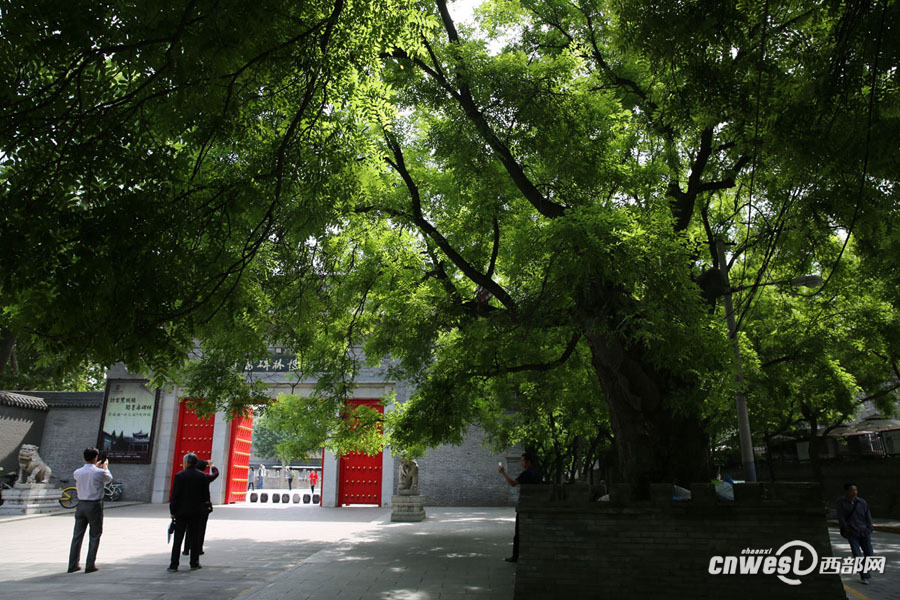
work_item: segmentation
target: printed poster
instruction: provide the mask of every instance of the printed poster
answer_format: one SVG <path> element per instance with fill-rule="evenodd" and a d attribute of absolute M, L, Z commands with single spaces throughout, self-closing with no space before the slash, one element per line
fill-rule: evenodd
<path fill-rule="evenodd" d="M 158 401 L 158 390 L 149 389 L 147 380 L 109 380 L 106 389 L 98 448 L 101 452 L 105 452 L 111 462 L 132 463 L 151 463 L 153 431 Z"/>

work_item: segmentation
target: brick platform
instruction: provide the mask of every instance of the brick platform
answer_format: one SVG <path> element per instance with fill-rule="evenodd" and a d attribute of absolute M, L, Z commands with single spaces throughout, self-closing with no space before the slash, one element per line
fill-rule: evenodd
<path fill-rule="evenodd" d="M 711 559 L 716 556 L 737 556 L 739 560 L 745 550 L 770 549 L 773 557 L 783 545 L 797 539 L 810 545 L 820 557 L 833 555 L 817 484 L 762 483 L 736 485 L 734 502 L 718 501 L 711 484 L 692 485 L 693 500 L 673 502 L 671 485 L 654 486 L 651 501 L 634 503 L 626 486 L 614 486 L 610 502 L 598 501 L 600 491 L 585 485 L 549 486 L 522 486 L 518 509 L 522 550 L 517 567 L 515 600 L 535 600 L 551 597 L 574 598 L 748 598 L 814 598 L 818 600 L 845 598 L 839 576 L 813 573 L 795 578 L 802 583 L 790 586 L 773 574 L 710 574 Z M 800 566 L 809 567 L 812 557 L 805 551 Z M 784 552 L 793 556 L 798 547 Z"/>

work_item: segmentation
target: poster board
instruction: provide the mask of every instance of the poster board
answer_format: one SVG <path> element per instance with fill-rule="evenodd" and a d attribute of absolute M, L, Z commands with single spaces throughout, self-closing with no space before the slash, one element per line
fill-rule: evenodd
<path fill-rule="evenodd" d="M 106 453 L 111 463 L 134 463 L 147 464 L 151 463 L 154 438 L 154 428 L 159 402 L 159 390 L 149 389 L 147 380 L 135 380 L 113 379 L 107 381 L 97 446 L 100 451 Z"/>

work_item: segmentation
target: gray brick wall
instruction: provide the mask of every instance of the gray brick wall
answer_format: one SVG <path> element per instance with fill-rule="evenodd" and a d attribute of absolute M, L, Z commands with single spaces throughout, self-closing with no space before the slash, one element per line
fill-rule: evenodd
<path fill-rule="evenodd" d="M 611 502 L 596 502 L 598 490 L 585 485 L 551 486 L 527 486 L 522 489 L 518 512 L 521 541 L 515 588 L 515 600 L 619 598 L 681 598 L 704 599 L 813 598 L 817 600 L 845 598 L 839 576 L 811 574 L 801 577 L 801 585 L 788 585 L 773 575 L 715 575 L 708 573 L 712 556 L 740 556 L 743 549 L 772 549 L 773 557 L 783 544 L 798 539 L 813 545 L 819 558 L 833 555 L 816 484 L 743 484 L 735 487 L 735 502 L 718 502 L 709 483 L 692 486 L 693 501 L 672 502 L 671 485 L 655 486 L 652 501 L 636 503 L 629 500 L 627 490 L 614 485 Z"/>
<path fill-rule="evenodd" d="M 41 457 L 52 467 L 54 478 L 71 479 L 73 471 L 83 465 L 82 451 L 86 448 L 97 446 L 104 392 L 29 392 L 29 394 L 44 398 L 49 407 L 40 448 Z M 153 464 L 129 464 L 111 463 L 110 469 L 115 481 L 124 483 L 124 500 L 151 502 L 153 479 Z M 156 438 L 154 445 L 160 442 Z"/>
<path fill-rule="evenodd" d="M 45 400 L 50 408 L 44 428 L 40 452 L 44 460 L 53 470 L 54 478 L 71 479 L 73 471 L 84 464 L 82 453 L 85 448 L 96 446 L 100 422 L 100 416 L 103 392 L 97 392 L 94 397 L 83 397 L 79 400 L 59 400 L 58 396 L 47 395 Z M 42 392 L 33 392 L 36 396 Z"/>
<path fill-rule="evenodd" d="M 823 493 L 822 500 L 826 506 L 833 508 L 837 498 L 844 495 L 844 484 L 850 482 L 857 484 L 860 495 L 868 501 L 874 517 L 885 519 L 900 519 L 900 479 L 896 478 L 900 470 L 900 456 L 844 457 L 837 460 L 823 460 L 821 488 Z M 775 462 L 771 468 L 765 463 L 757 464 L 757 471 L 760 477 L 767 478 L 773 473 L 777 481 L 816 481 L 809 462 Z M 737 479 L 740 470 L 736 469 L 732 476 Z"/>
<path fill-rule="evenodd" d="M 0 464 L 4 469 L 3 474 L 18 470 L 18 452 L 22 444 L 30 444 L 41 445 L 41 434 L 47 412 L 39 410 L 14 406 L 0 405 Z M 43 449 L 39 449 L 39 453 L 43 454 Z"/>
<path fill-rule="evenodd" d="M 517 497 L 517 488 L 511 488 L 498 472 L 498 463 L 502 462 L 511 476 L 515 477 L 522 470 L 519 461 L 521 450 L 512 449 L 498 455 L 484 445 L 485 433 L 480 428 L 473 426 L 467 431 L 462 445 L 444 445 L 430 450 L 424 458 L 418 460 L 420 493 L 426 497 L 426 506 L 510 506 L 515 504 Z M 399 469 L 399 460 L 395 460 L 395 469 Z M 395 472 L 395 494 L 397 476 Z"/>

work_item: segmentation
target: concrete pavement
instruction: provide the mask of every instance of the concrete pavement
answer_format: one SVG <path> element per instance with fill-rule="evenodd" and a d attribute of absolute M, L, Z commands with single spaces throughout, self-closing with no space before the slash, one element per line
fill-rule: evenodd
<path fill-rule="evenodd" d="M 300 505 L 218 505 L 210 519 L 201 571 L 188 571 L 186 556 L 178 573 L 166 573 L 171 546 L 166 543 L 167 506 L 143 504 L 106 509 L 96 573 L 65 573 L 73 523 L 72 512 L 32 518 L 0 520 L 3 554 L 0 564 L 0 599 L 36 598 L 47 600 L 92 597 L 165 600 L 217 599 L 266 600 L 278 598 L 315 599 L 444 600 L 458 598 L 512 600 L 515 568 L 501 559 L 510 552 L 515 512 L 513 508 L 429 508 L 427 521 L 419 523 L 390 523 L 390 509 L 362 507 L 334 509 Z"/>
<path fill-rule="evenodd" d="M 900 600 L 900 534 L 875 531 L 872 535 L 873 549 L 876 555 L 886 557 L 886 565 L 884 574 L 873 574 L 870 585 L 863 585 L 858 575 L 843 575 L 842 579 L 848 600 Z M 832 527 L 829 531 L 834 556 L 847 557 L 852 555 L 847 541 L 839 535 L 839 531 Z"/>
<path fill-rule="evenodd" d="M 65 574 L 67 556 L 73 521 L 71 511 L 45 516 L 0 519 L 1 558 L 0 563 L 0 599 L 33 598 L 47 600 L 93 597 L 164 600 L 219 599 L 256 600 L 444 600 L 481 599 L 512 600 L 516 567 L 501 560 L 510 553 L 515 513 L 513 508 L 427 508 L 428 518 L 422 523 L 391 523 L 389 509 L 365 507 L 332 509 L 306 505 L 270 505 L 248 504 L 217 506 L 209 524 L 202 570 L 191 572 L 185 567 L 175 574 L 166 573 L 170 548 L 166 541 L 167 505 L 136 504 L 107 508 L 96 573 Z M 900 535 L 875 531 L 872 541 L 877 554 L 887 557 L 886 573 L 873 576 L 872 584 L 864 587 L 855 575 L 843 578 L 849 600 L 900 600 Z M 830 530 L 834 556 L 849 556 L 849 547 L 835 530 Z"/>

